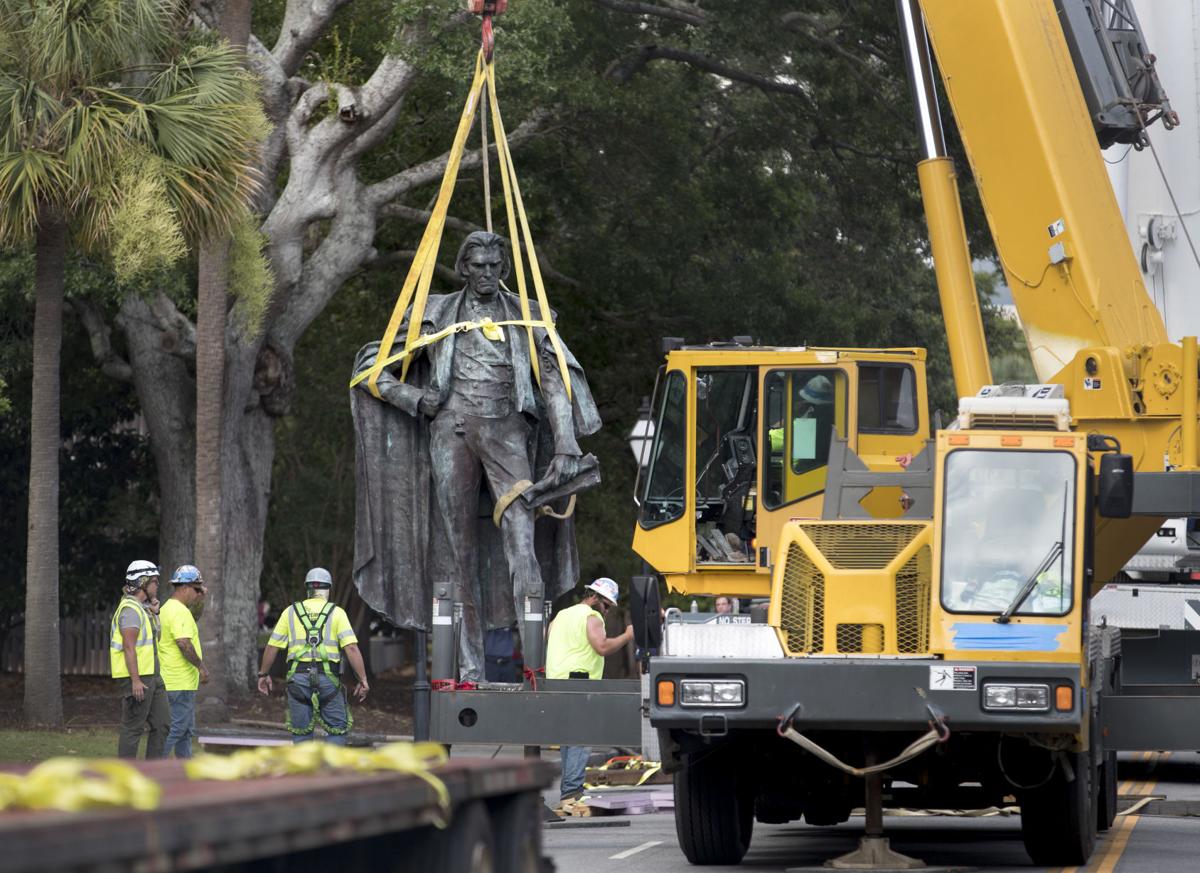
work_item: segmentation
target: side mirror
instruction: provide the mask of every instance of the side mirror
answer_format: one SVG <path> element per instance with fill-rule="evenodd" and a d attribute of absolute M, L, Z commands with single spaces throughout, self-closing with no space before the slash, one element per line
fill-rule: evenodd
<path fill-rule="evenodd" d="M 1128 518 L 1132 515 L 1134 479 L 1133 463 L 1131 455 L 1119 453 L 1104 453 L 1100 459 L 1100 469 L 1098 481 L 1097 510 L 1101 517 L 1112 518 Z"/>
<path fill-rule="evenodd" d="M 629 603 L 634 634 L 635 644 L 645 657 L 651 651 L 657 653 L 662 643 L 662 625 L 658 579 L 653 575 L 632 576 Z"/>

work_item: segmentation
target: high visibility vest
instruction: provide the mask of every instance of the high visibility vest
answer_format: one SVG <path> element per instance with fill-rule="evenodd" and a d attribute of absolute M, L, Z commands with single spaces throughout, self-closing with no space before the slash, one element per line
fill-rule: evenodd
<path fill-rule="evenodd" d="M 120 614 L 127 608 L 133 608 L 139 617 L 139 632 L 135 646 L 138 673 L 142 678 L 155 673 L 155 639 L 150 615 L 141 602 L 134 597 L 124 596 L 120 602 L 111 620 L 110 648 L 111 674 L 113 678 L 128 678 L 130 674 L 125 661 L 124 644 L 119 623 Z"/>
<path fill-rule="evenodd" d="M 332 603 L 326 603 L 316 615 L 310 615 L 301 601 L 290 606 L 287 611 L 288 627 L 287 660 L 304 662 L 319 661 L 339 663 L 341 659 L 339 643 L 333 632 L 333 620 L 335 613 L 340 607 Z M 313 645 L 310 640 L 310 634 L 312 639 L 320 641 Z"/>
<path fill-rule="evenodd" d="M 584 603 L 579 603 L 558 613 L 551 624 L 546 652 L 546 679 L 568 679 L 571 672 L 586 672 L 591 679 L 603 678 L 604 659 L 592 646 L 587 637 L 587 622 L 594 615 L 603 623 L 603 618 L 599 612 Z"/>

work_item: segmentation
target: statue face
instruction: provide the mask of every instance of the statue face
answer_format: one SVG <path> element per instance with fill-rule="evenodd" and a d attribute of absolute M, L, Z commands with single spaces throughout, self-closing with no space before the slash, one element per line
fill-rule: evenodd
<path fill-rule="evenodd" d="M 473 249 L 464 262 L 466 285 L 474 294 L 482 296 L 492 296 L 498 292 L 503 260 L 502 251 L 496 247 L 480 247 Z"/>

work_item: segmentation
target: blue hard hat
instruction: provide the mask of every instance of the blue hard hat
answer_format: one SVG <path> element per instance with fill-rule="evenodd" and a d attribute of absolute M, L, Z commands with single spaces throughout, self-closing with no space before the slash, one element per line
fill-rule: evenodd
<path fill-rule="evenodd" d="M 177 585 L 188 585 L 203 584 L 203 580 L 200 571 L 194 565 L 182 565 L 176 569 L 171 580 L 172 584 Z"/>

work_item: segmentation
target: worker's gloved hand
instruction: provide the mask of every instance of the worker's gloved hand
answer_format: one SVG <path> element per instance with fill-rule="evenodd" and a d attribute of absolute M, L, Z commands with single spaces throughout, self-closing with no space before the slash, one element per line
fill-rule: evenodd
<path fill-rule="evenodd" d="M 141 702 L 144 698 L 146 690 L 146 685 L 138 678 L 131 679 L 132 694 L 135 700 Z"/>
<path fill-rule="evenodd" d="M 369 685 L 366 680 L 360 680 L 354 691 L 354 697 L 356 701 L 360 702 L 364 701 L 369 691 Z"/>
<path fill-rule="evenodd" d="M 269 695 L 273 689 L 273 684 L 270 676 L 267 676 L 258 678 L 257 687 L 259 692 L 265 695 Z"/>

